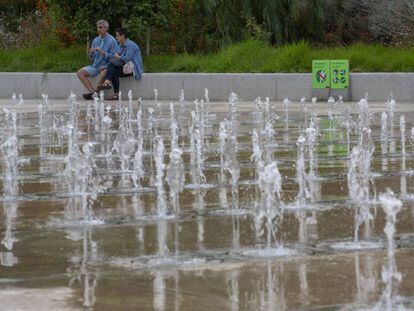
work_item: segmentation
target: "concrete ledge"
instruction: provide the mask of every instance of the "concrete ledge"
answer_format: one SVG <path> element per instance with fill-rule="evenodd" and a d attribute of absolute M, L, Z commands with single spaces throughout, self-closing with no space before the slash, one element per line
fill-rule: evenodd
<path fill-rule="evenodd" d="M 184 89 L 186 99 L 191 100 L 204 97 L 204 89 L 208 87 L 210 100 L 225 100 L 231 92 L 235 92 L 243 101 L 251 101 L 258 97 L 268 97 L 272 100 L 282 100 L 286 98 L 299 101 L 301 97 L 312 98 L 311 74 L 293 73 L 249 74 L 226 74 L 188 73 L 146 73 L 140 81 L 136 81 L 132 78 L 121 79 L 121 91 L 126 95 L 128 90 L 132 90 L 135 98 L 140 97 L 145 100 L 152 99 L 154 95 L 154 88 L 158 89 L 158 98 L 162 100 L 178 99 L 181 89 Z M 29 99 L 41 98 L 42 93 L 48 94 L 50 98 L 61 99 L 67 98 L 72 90 L 79 96 L 85 92 L 75 73 L 0 73 L 0 98 L 11 98 L 13 93 L 22 94 L 24 98 Z M 414 101 L 414 73 L 355 73 L 351 75 L 350 99 L 356 101 L 368 94 L 368 99 L 372 101 L 385 101 L 392 92 L 395 99 L 401 101 Z"/>

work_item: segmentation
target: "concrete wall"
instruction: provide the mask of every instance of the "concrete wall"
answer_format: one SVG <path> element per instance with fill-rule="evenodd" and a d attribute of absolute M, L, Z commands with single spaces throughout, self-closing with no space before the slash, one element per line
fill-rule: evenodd
<path fill-rule="evenodd" d="M 121 79 L 121 90 L 125 95 L 130 88 L 133 92 L 134 98 L 153 99 L 153 89 L 157 87 L 159 99 L 178 99 L 181 89 L 184 89 L 186 99 L 204 98 L 204 89 L 208 87 L 210 100 L 226 100 L 230 92 L 235 92 L 243 100 L 249 101 L 259 97 L 268 97 L 272 100 L 282 100 L 286 98 L 293 100 L 298 100 L 302 97 L 311 98 L 313 94 L 311 86 L 311 74 L 287 74 L 283 73 L 265 74 L 217 74 L 195 73 L 146 73 L 140 81 L 136 81 L 132 78 Z M 17 94 L 21 93 L 25 99 L 41 98 L 42 93 L 48 94 L 50 98 L 62 99 L 67 98 L 71 90 L 79 96 L 85 92 L 75 73 L 0 73 L 0 98 L 10 98 L 14 92 Z M 356 101 L 368 94 L 368 99 L 372 101 L 385 101 L 392 92 L 396 100 L 403 101 L 414 101 L 414 73 L 355 73 L 351 75 L 350 99 Z"/>

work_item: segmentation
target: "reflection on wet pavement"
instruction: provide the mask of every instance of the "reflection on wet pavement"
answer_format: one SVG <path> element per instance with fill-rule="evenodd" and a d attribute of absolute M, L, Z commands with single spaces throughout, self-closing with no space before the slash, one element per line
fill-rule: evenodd
<path fill-rule="evenodd" d="M 205 98 L 194 102 L 186 101 L 183 95 L 173 104 L 150 101 L 123 101 L 110 106 L 98 98 L 91 102 L 78 102 L 72 95 L 67 102 L 50 100 L 24 101 L 17 99 L 0 102 L 6 107 L 0 112 L 2 172 L 0 271 L 0 300 L 3 310 L 75 310 L 80 309 L 115 310 L 349 310 L 359 309 L 392 310 L 400 307 L 413 308 L 414 270 L 411 259 L 414 254 L 414 137 L 412 128 L 414 114 L 409 103 L 368 103 L 363 100 L 356 104 L 331 101 L 327 103 L 295 102 L 272 103 L 258 99 L 253 103 L 239 102 L 235 93 L 224 103 L 209 102 L 207 92 Z"/>

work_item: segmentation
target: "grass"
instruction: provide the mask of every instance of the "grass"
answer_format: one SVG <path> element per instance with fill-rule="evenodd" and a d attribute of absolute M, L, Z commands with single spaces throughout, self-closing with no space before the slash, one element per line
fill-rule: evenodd
<path fill-rule="evenodd" d="M 0 50 L 0 71 L 5 72 L 72 72 L 87 64 L 88 60 L 86 54 L 86 47 L 76 46 L 68 48 L 63 48 L 53 44 L 43 44 L 38 46 L 29 48 L 14 50 Z"/>
<path fill-rule="evenodd" d="M 215 54 L 152 55 L 144 59 L 145 72 L 211 72 L 234 73 L 246 72 L 259 73 L 284 72 L 311 72 L 312 59 L 349 59 L 351 64 L 351 72 L 409 72 L 414 71 L 414 47 L 397 48 L 378 45 L 368 45 L 358 44 L 345 47 L 329 48 L 316 48 L 305 42 L 300 42 L 279 47 L 273 47 L 265 43 L 257 41 L 248 41 L 230 46 Z M 59 47 L 55 44 L 43 44 L 36 47 L 16 50 L 0 50 L 0 71 L 5 72 L 73 72 L 80 68 L 88 63 L 84 46 L 73 46 L 69 48 Z"/>

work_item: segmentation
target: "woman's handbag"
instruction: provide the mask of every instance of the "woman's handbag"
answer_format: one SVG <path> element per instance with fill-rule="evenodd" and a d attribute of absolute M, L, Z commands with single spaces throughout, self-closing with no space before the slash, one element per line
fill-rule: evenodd
<path fill-rule="evenodd" d="M 134 69 L 134 65 L 132 61 L 131 61 L 127 62 L 127 63 L 123 65 L 123 73 L 126 74 L 132 74 Z"/>

